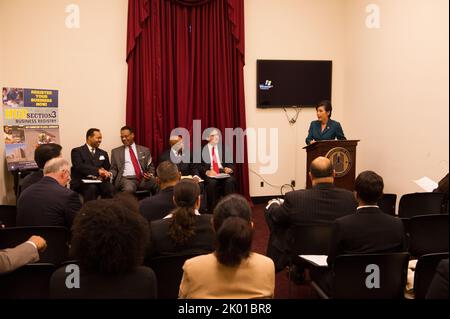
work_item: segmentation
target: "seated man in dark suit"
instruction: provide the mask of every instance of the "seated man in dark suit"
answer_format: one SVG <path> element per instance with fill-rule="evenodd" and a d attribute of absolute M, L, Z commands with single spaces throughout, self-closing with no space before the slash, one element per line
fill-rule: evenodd
<path fill-rule="evenodd" d="M 158 187 L 154 176 L 155 170 L 149 148 L 136 144 L 134 131 L 131 127 L 125 126 L 121 128 L 121 138 L 123 145 L 112 150 L 111 155 L 111 172 L 113 176 L 115 188 L 119 191 L 134 193 L 138 190 L 149 190 L 152 194 L 156 193 Z"/>
<path fill-rule="evenodd" d="M 72 175 L 71 188 L 79 193 L 81 193 L 85 202 L 97 199 L 98 195 L 100 195 L 104 198 L 109 198 L 113 196 L 114 192 L 114 187 L 111 182 L 112 174 L 109 170 L 110 168 L 110 163 L 107 151 L 99 149 L 102 139 L 102 135 L 99 129 L 91 128 L 86 132 L 86 144 L 82 146 L 72 149 L 71 153 L 72 165 Z M 81 179 L 94 180 L 100 181 L 100 183 L 84 183 Z"/>
<path fill-rule="evenodd" d="M 404 251 L 405 247 L 405 241 L 403 225 L 402 221 L 398 218 L 384 213 L 377 205 L 378 200 L 382 197 L 384 184 L 382 177 L 372 171 L 364 171 L 357 176 L 355 183 L 355 190 L 358 203 L 357 213 L 337 219 L 334 224 L 333 234 L 331 239 L 327 263 L 331 268 L 337 256 L 345 254 L 364 254 L 377 253 L 400 252 Z M 327 292 L 331 292 L 331 276 L 329 271 L 312 272 L 312 276 L 315 277 L 319 285 Z"/>
<path fill-rule="evenodd" d="M 173 199 L 173 192 L 174 186 L 180 181 L 180 174 L 176 165 L 168 161 L 165 161 L 158 165 L 157 170 L 157 179 L 160 189 L 159 193 L 151 197 L 146 198 L 140 201 L 139 209 L 141 214 L 149 221 L 160 220 L 170 213 L 175 207 Z"/>
<path fill-rule="evenodd" d="M 61 145 L 57 144 L 49 143 L 51 144 L 42 144 L 37 147 L 34 154 L 34 160 L 38 166 L 39 170 L 31 173 L 24 178 L 21 184 L 21 191 L 24 191 L 28 187 L 33 184 L 39 181 L 43 176 L 43 170 L 45 165 L 47 161 L 53 158 L 60 157 L 62 148 Z"/>
<path fill-rule="evenodd" d="M 306 224 L 324 224 L 331 223 L 336 219 L 346 215 L 355 213 L 357 204 L 355 199 L 353 193 L 347 190 L 338 188 L 333 184 L 335 173 L 331 161 L 327 158 L 323 157 L 319 157 L 312 161 L 310 167 L 309 176 L 312 182 L 312 189 L 298 190 L 287 193 L 283 203 L 277 200 L 271 200 L 265 212 L 266 221 L 271 231 L 267 251 L 267 256 L 273 259 L 276 267 L 276 271 L 280 271 L 287 265 L 289 252 L 286 235 L 288 229 L 292 226 Z"/>
<path fill-rule="evenodd" d="M 203 147 L 202 154 L 202 162 L 198 165 L 200 177 L 205 180 L 205 188 L 208 213 L 212 213 L 215 206 L 220 198 L 221 193 L 218 190 L 222 190 L 224 196 L 235 193 L 236 187 L 236 180 L 234 176 L 234 165 L 231 163 L 233 158 L 227 158 L 219 144 L 219 133 L 217 129 L 212 129 L 208 136 L 208 143 Z M 223 173 L 231 176 L 224 178 L 218 178 L 218 175 Z"/>
<path fill-rule="evenodd" d="M 61 158 L 54 158 L 47 162 L 44 168 L 44 177 L 38 182 L 27 188 L 20 196 L 17 205 L 17 215 L 16 222 L 17 226 L 64 226 L 70 229 L 74 218 L 81 207 L 80 199 L 77 193 L 67 188 L 66 187 L 70 179 L 70 166 L 68 162 Z"/>
<path fill-rule="evenodd" d="M 181 175 L 182 176 L 192 176 L 194 180 L 198 181 L 200 180 L 198 166 L 193 163 L 191 154 L 186 160 L 187 154 L 184 153 L 184 145 L 182 136 L 175 135 L 170 137 L 169 142 L 170 147 L 162 152 L 159 158 L 159 162 L 169 161 L 176 164 Z"/>

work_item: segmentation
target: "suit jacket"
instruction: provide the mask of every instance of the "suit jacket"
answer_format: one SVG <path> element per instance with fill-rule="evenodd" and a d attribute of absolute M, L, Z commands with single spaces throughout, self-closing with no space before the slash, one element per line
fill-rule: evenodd
<path fill-rule="evenodd" d="M 182 176 L 195 175 L 200 176 L 199 170 L 197 164 L 193 163 L 192 159 L 192 155 L 191 153 L 190 159 L 188 163 L 186 163 L 182 161 L 178 163 L 177 164 L 178 169 Z M 172 162 L 171 157 L 170 155 L 172 151 L 170 147 L 169 149 L 164 150 L 161 154 L 159 158 L 159 163 L 161 163 L 165 161 L 169 161 Z"/>
<path fill-rule="evenodd" d="M 32 244 L 28 243 L 22 243 L 14 248 L 2 250 L 0 250 L 0 274 L 6 273 L 14 270 L 20 267 L 29 263 L 33 263 L 39 260 L 39 255 L 37 250 Z"/>
<path fill-rule="evenodd" d="M 111 157 L 111 171 L 113 175 L 114 181 L 115 186 L 118 187 L 121 179 L 123 175 L 125 163 L 125 146 L 123 145 L 112 150 Z M 155 174 L 155 168 L 153 164 L 152 159 L 149 148 L 142 146 L 136 144 L 136 148 L 137 152 L 136 156 L 141 167 L 143 171 L 148 173 Z"/>
<path fill-rule="evenodd" d="M 21 191 L 23 191 L 30 186 L 35 183 L 39 181 L 40 181 L 43 176 L 43 171 L 44 170 L 40 169 L 37 171 L 33 172 L 25 177 L 21 183 Z"/>
<path fill-rule="evenodd" d="M 331 223 L 338 218 L 356 212 L 357 203 L 352 192 L 337 187 L 329 183 L 321 183 L 310 189 L 292 191 L 286 194 L 283 205 L 272 204 L 266 212 L 266 218 L 268 223 L 272 223 L 272 229 L 271 238 L 273 245 L 281 251 L 286 251 L 288 238 L 286 236 L 288 228 L 295 225 L 310 224 L 322 224 Z"/>
<path fill-rule="evenodd" d="M 77 190 L 82 184 L 81 180 L 86 178 L 90 175 L 97 177 L 99 176 L 98 171 L 100 168 L 104 168 L 106 170 L 110 170 L 111 165 L 110 164 L 109 157 L 107 152 L 99 148 L 96 149 L 94 157 L 91 153 L 89 149 L 86 144 L 85 145 L 72 149 L 71 154 L 72 167 L 71 184 L 71 188 Z"/>
<path fill-rule="evenodd" d="M 66 265 L 56 270 L 50 278 L 50 298 L 55 299 L 156 299 L 157 295 L 157 280 L 154 271 L 150 268 L 141 266 L 125 274 L 117 274 L 111 275 L 91 273 L 87 273 L 80 266 L 80 288 L 68 289 L 66 285 L 66 281 L 68 274 L 66 271 Z"/>
<path fill-rule="evenodd" d="M 40 181 L 27 188 L 20 196 L 17 203 L 17 215 L 16 222 L 17 226 L 64 226 L 70 229 L 74 218 L 81 206 L 79 195 L 73 191 L 58 184 L 56 180 L 45 175 Z"/>
<path fill-rule="evenodd" d="M 173 200 L 173 191 L 174 187 L 171 186 L 159 191 L 156 195 L 146 198 L 140 201 L 139 206 L 140 212 L 149 222 L 162 219 L 170 213 L 175 207 Z"/>
<path fill-rule="evenodd" d="M 399 218 L 385 214 L 381 209 L 369 207 L 359 209 L 357 213 L 337 219 L 334 224 L 334 228 L 327 261 L 329 266 L 333 264 L 336 256 L 344 254 L 387 253 L 390 252 L 400 252 L 404 251 L 405 243 L 403 224 Z"/>
<path fill-rule="evenodd" d="M 195 234 L 186 245 L 180 247 L 175 244 L 169 234 L 169 227 L 172 222 L 171 218 L 155 221 L 151 223 L 151 249 L 148 257 L 168 256 L 182 254 L 197 254 L 210 252 L 214 250 L 215 238 L 215 234 L 212 227 L 211 220 L 212 216 L 208 214 L 204 215 L 196 216 L 195 229 Z"/>
<path fill-rule="evenodd" d="M 317 120 L 311 122 L 307 137 L 306 138 L 306 144 L 309 145 L 312 140 L 318 141 L 323 140 L 333 140 L 337 138 L 339 140 L 344 140 L 346 139 L 342 128 L 339 122 L 329 119 L 326 127 L 322 133 L 321 128 L 321 121 Z"/>
<path fill-rule="evenodd" d="M 271 259 L 265 256 L 255 253 L 250 253 L 249 257 L 241 262 L 240 266 L 234 267 L 230 267 L 219 263 L 214 253 L 198 256 L 187 260 L 183 267 L 183 275 L 180 286 L 179 293 L 179 298 L 188 299 L 248 299 L 273 298 L 275 285 L 275 272 L 274 265 Z"/>
<path fill-rule="evenodd" d="M 205 144 L 202 150 L 202 162 L 198 164 L 198 168 L 200 175 L 201 179 L 205 179 L 207 178 L 206 173 L 208 170 L 211 170 L 211 166 L 212 160 L 209 154 L 208 144 Z M 224 154 L 220 145 L 221 144 L 217 145 L 218 155 L 221 161 L 221 163 L 223 167 L 223 169 L 220 169 L 220 173 L 223 173 L 223 170 L 226 167 L 231 168 L 234 172 L 234 164 L 229 161 L 225 161 L 228 159 Z"/>

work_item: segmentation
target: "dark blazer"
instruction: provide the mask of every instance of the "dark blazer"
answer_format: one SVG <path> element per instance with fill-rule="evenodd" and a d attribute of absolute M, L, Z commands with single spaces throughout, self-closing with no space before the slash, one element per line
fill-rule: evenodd
<path fill-rule="evenodd" d="M 283 205 L 272 204 L 266 212 L 266 219 L 269 224 L 272 223 L 271 243 L 278 249 L 282 251 L 286 251 L 287 238 L 286 237 L 287 230 L 290 226 L 306 224 L 318 224 L 331 223 L 336 219 L 343 216 L 356 213 L 357 203 L 352 192 L 337 187 L 333 184 L 327 183 L 321 183 L 310 189 L 298 190 L 287 193 L 285 196 Z"/>
<path fill-rule="evenodd" d="M 170 213 L 175 207 L 173 200 L 173 188 L 175 187 L 171 186 L 159 191 L 156 195 L 141 200 L 139 206 L 140 212 L 149 222 L 162 219 Z"/>
<path fill-rule="evenodd" d="M 438 265 L 435 274 L 429 287 L 427 292 L 426 299 L 449 299 L 449 258 L 441 260 L 442 261 Z"/>
<path fill-rule="evenodd" d="M 50 280 L 50 298 L 55 299 L 156 299 L 157 293 L 156 276 L 152 269 L 142 266 L 138 267 L 132 272 L 125 274 L 115 275 L 95 274 L 87 273 L 80 269 L 80 288 L 67 289 L 66 280 L 68 275 L 65 265 L 54 272 Z"/>
<path fill-rule="evenodd" d="M 94 157 L 93 157 L 86 144 L 85 145 L 72 149 L 71 154 L 72 167 L 71 184 L 71 189 L 78 189 L 82 184 L 82 179 L 86 178 L 90 175 L 98 177 L 99 176 L 98 171 L 101 167 L 109 171 L 111 166 L 110 164 L 109 157 L 107 152 L 99 148 L 96 149 Z"/>
<path fill-rule="evenodd" d="M 186 163 L 182 161 L 178 163 L 177 164 L 178 169 L 182 176 L 195 175 L 200 176 L 199 170 L 197 164 L 193 163 L 192 158 L 192 154 L 191 152 L 189 162 Z M 160 155 L 159 159 L 159 163 L 161 163 L 165 161 L 169 161 L 172 162 L 170 154 L 171 154 L 171 148 L 164 150 Z"/>
<path fill-rule="evenodd" d="M 112 150 L 111 155 L 111 171 L 113 175 L 115 187 L 119 187 L 121 179 L 123 175 L 125 162 L 125 146 L 123 145 Z M 155 175 L 155 168 L 153 164 L 151 153 L 149 148 L 142 146 L 136 144 L 136 148 L 137 152 L 136 156 L 140 165 L 142 170 L 151 174 Z"/>
<path fill-rule="evenodd" d="M 312 140 L 318 141 L 323 140 L 333 140 L 337 138 L 339 140 L 346 140 L 343 130 L 339 122 L 329 119 L 325 128 L 323 132 L 321 130 L 321 121 L 317 120 L 311 122 L 307 137 L 306 138 L 306 144 L 309 145 Z"/>
<path fill-rule="evenodd" d="M 21 183 L 21 190 L 22 192 L 27 188 L 33 184 L 39 181 L 40 181 L 43 176 L 43 171 L 44 170 L 40 169 L 37 171 L 33 172 L 25 177 Z"/>
<path fill-rule="evenodd" d="M 405 241 L 403 225 L 402 221 L 398 218 L 384 213 L 380 208 L 360 208 L 355 215 L 354 214 L 337 219 L 334 224 L 334 228 L 327 261 L 329 266 L 333 264 L 336 256 L 344 254 L 386 253 L 391 252 L 400 252 L 404 251 L 405 245 Z"/>
<path fill-rule="evenodd" d="M 212 161 L 210 156 L 209 153 L 208 144 L 207 144 L 203 146 L 202 151 L 202 162 L 198 164 L 198 168 L 200 175 L 201 179 L 207 179 L 206 172 L 211 169 L 211 165 Z M 219 159 L 220 157 L 221 164 L 224 168 L 220 170 L 220 173 L 223 173 L 223 169 L 226 167 L 231 168 L 234 172 L 234 164 L 230 161 L 226 161 L 227 159 L 222 150 L 222 148 L 219 143 L 217 146 L 218 154 Z"/>
<path fill-rule="evenodd" d="M 73 191 L 58 184 L 56 180 L 45 175 L 40 181 L 32 185 L 22 192 L 17 203 L 17 215 L 16 222 L 17 226 L 64 226 L 70 229 L 74 218 L 81 206 L 79 195 Z"/>
<path fill-rule="evenodd" d="M 182 254 L 195 254 L 208 253 L 214 251 L 215 238 L 215 234 L 212 227 L 211 220 L 212 216 L 208 214 L 204 215 L 196 216 L 195 235 L 189 240 L 188 244 L 181 247 L 175 245 L 169 234 L 169 227 L 172 221 L 171 218 L 155 221 L 151 223 L 151 248 L 148 257 L 168 256 Z"/>

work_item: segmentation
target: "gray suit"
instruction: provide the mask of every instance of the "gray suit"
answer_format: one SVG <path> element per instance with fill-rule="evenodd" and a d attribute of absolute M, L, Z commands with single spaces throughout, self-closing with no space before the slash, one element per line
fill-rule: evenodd
<path fill-rule="evenodd" d="M 35 262 L 39 260 L 39 255 L 37 250 L 32 244 L 28 243 L 23 243 L 13 248 L 0 250 L 0 274 L 9 272 L 14 270 L 26 264 Z"/>
<path fill-rule="evenodd" d="M 156 190 L 157 186 L 155 178 L 152 178 L 147 181 L 142 179 L 140 184 L 138 185 L 136 178 L 123 176 L 125 165 L 125 146 L 123 145 L 112 150 L 111 157 L 111 171 L 113 175 L 114 184 L 117 189 L 123 191 L 134 192 L 139 189 L 146 189 L 152 191 L 152 193 Z M 146 172 L 155 175 L 155 170 L 149 148 L 135 144 L 137 152 L 136 156 L 143 172 Z"/>

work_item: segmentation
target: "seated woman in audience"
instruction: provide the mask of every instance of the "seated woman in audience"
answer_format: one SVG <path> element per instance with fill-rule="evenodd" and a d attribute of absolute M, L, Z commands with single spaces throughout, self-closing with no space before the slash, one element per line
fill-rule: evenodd
<path fill-rule="evenodd" d="M 147 221 L 137 212 L 137 204 L 132 204 L 132 199 L 122 198 L 106 199 L 91 201 L 85 204 L 75 219 L 72 229 L 72 249 L 71 253 L 79 266 L 79 273 L 76 266 L 63 266 L 52 275 L 50 283 L 50 293 L 52 298 L 92 298 L 151 299 L 156 298 L 156 278 L 153 270 L 142 265 L 149 238 L 149 230 Z M 71 270 L 66 274 L 66 269 Z"/>
<path fill-rule="evenodd" d="M 223 298 L 227 299 L 236 298 L 274 298 L 275 270 L 273 261 L 269 258 L 251 251 L 253 232 L 253 224 L 251 220 L 251 210 L 247 201 L 242 196 L 233 194 L 223 198 L 216 207 L 213 216 L 213 225 L 216 232 L 216 240 L 217 246 L 216 251 L 210 254 L 192 258 L 186 261 L 183 267 L 184 272 L 179 291 L 179 298 Z"/>
<path fill-rule="evenodd" d="M 185 179 L 174 186 L 174 195 L 173 199 L 176 207 L 171 213 L 161 220 L 151 222 L 151 248 L 148 257 L 151 258 L 161 256 L 165 256 L 189 254 L 199 254 L 208 253 L 214 250 L 214 234 L 211 223 L 211 215 L 200 215 L 198 211 L 200 204 L 200 189 L 197 183 L 192 180 Z"/>

